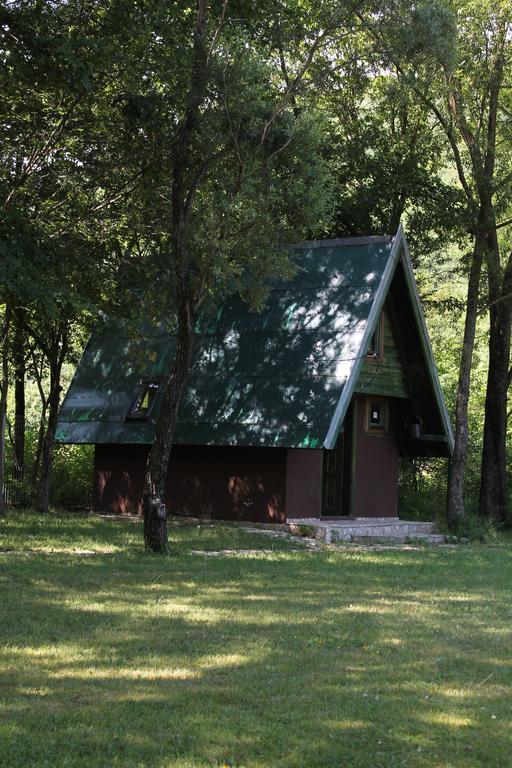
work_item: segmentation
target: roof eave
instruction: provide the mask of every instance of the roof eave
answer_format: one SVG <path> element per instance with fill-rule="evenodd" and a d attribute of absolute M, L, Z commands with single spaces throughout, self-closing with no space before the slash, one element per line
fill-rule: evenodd
<path fill-rule="evenodd" d="M 403 261 L 407 283 L 413 302 L 413 309 L 426 362 L 430 374 L 437 405 L 446 436 L 449 455 L 453 455 L 454 445 L 454 436 L 435 362 L 433 352 L 422 306 L 417 287 L 407 243 L 404 236 Z"/>
<path fill-rule="evenodd" d="M 374 327 L 381 312 L 393 277 L 400 257 L 400 246 L 405 240 L 402 224 L 400 223 L 384 270 L 381 282 L 375 296 L 368 318 L 357 357 L 342 391 L 322 447 L 333 450 L 339 433 L 357 383 L 364 360 L 364 351 L 368 347 Z"/>

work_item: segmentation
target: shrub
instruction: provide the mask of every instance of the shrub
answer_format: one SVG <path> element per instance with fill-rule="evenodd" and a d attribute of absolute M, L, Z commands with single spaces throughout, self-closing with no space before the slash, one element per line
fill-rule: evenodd
<path fill-rule="evenodd" d="M 492 521 L 479 515 L 473 513 L 469 513 L 459 523 L 455 532 L 456 539 L 466 539 L 469 541 L 478 541 L 482 543 L 498 543 L 499 539 L 499 526 Z"/>

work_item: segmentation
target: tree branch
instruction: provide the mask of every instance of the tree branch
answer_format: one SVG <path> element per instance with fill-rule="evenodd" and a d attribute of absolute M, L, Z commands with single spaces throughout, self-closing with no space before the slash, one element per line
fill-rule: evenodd
<path fill-rule="evenodd" d="M 316 37 L 311 45 L 305 61 L 293 79 L 289 84 L 286 89 L 281 100 L 270 117 L 265 124 L 263 130 L 259 145 L 261 147 L 265 140 L 268 132 L 275 121 L 284 110 L 287 104 L 295 94 L 298 87 L 312 63 L 316 52 L 326 37 L 328 31 L 322 30 Z"/>
<path fill-rule="evenodd" d="M 50 132 L 46 140 L 41 147 L 33 147 L 32 151 L 26 164 L 4 200 L 3 207 L 5 209 L 16 193 L 38 167 L 44 159 L 55 146 L 61 135 L 69 118 L 78 102 L 78 100 L 74 100 L 70 105 L 65 113 Z"/>
<path fill-rule="evenodd" d="M 223 0 L 219 22 L 216 29 L 211 42 L 206 58 L 206 65 L 208 65 L 210 59 L 215 47 L 215 45 L 222 28 L 228 3 L 229 0 Z"/>
<path fill-rule="evenodd" d="M 496 225 L 496 230 L 507 227 L 508 226 L 512 224 L 512 218 L 510 218 L 506 220 L 497 224 Z"/>
<path fill-rule="evenodd" d="M 409 85 L 417 97 L 435 116 L 444 130 L 450 145 L 456 166 L 459 180 L 469 202 L 473 209 L 476 209 L 476 201 L 470 186 L 466 178 L 463 162 L 453 129 L 452 122 L 445 117 L 435 102 L 422 91 L 387 47 L 386 43 L 381 34 L 375 31 L 373 27 L 367 23 L 362 13 L 356 10 L 355 14 L 361 24 L 375 40 L 381 43 L 385 48 L 387 58 L 394 66 L 399 74 Z"/>

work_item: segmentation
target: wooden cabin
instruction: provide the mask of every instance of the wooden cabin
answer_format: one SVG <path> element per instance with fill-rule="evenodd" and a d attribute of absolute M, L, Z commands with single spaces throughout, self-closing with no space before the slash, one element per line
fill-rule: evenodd
<path fill-rule="evenodd" d="M 236 297 L 226 302 L 214 316 L 201 317 L 196 328 L 195 357 L 181 409 L 169 469 L 166 504 L 171 514 L 199 517 L 274 522 L 298 518 L 398 517 L 399 456 L 451 456 L 453 439 L 405 239 L 401 227 L 395 237 L 371 237 L 305 242 L 290 253 L 297 267 L 294 278 L 274 284 L 263 312 L 253 312 Z M 138 513 L 146 460 L 153 437 L 163 383 L 172 366 L 175 338 L 160 327 L 150 329 L 142 341 L 109 332 L 91 337 L 61 409 L 57 438 L 58 442 L 94 444 L 94 510 L 118 513 Z"/>

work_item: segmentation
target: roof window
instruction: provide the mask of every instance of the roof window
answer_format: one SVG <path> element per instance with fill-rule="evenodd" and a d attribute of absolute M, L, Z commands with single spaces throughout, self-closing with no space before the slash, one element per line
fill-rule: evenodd
<path fill-rule="evenodd" d="M 149 416 L 155 404 L 157 394 L 160 388 L 161 382 L 155 379 L 147 379 L 140 382 L 138 391 L 130 407 L 127 418 L 132 419 L 147 419 Z"/>

